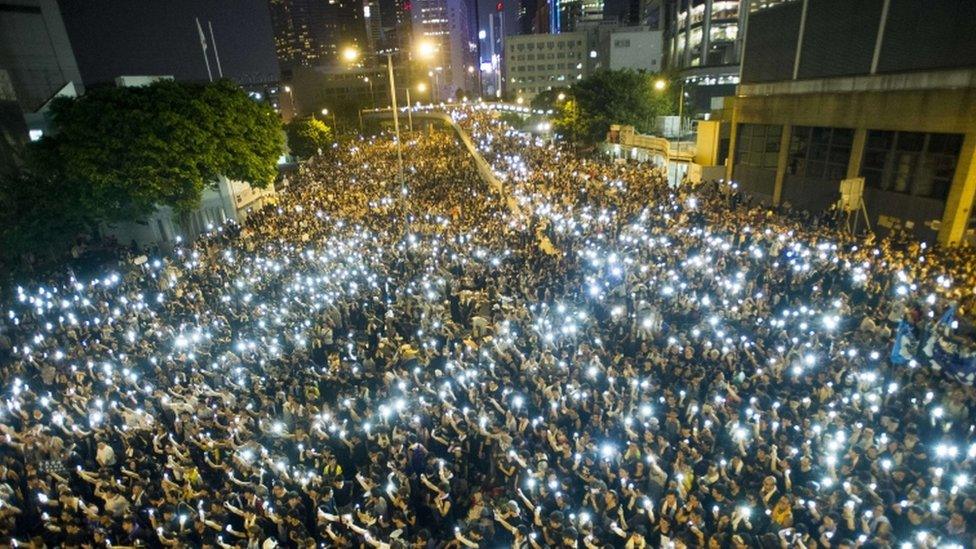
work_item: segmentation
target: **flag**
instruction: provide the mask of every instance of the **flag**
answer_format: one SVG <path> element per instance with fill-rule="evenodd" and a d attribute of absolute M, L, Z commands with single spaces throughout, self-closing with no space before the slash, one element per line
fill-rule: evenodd
<path fill-rule="evenodd" d="M 967 385 L 973 385 L 976 380 L 976 355 L 966 352 L 956 343 L 948 339 L 941 338 L 933 344 L 931 363 L 933 370 L 939 371 Z"/>
<path fill-rule="evenodd" d="M 891 351 L 890 360 L 892 364 L 901 365 L 908 363 L 912 359 L 911 350 L 912 346 L 911 339 L 911 329 L 908 323 L 903 318 L 899 324 L 893 346 Z"/>
<path fill-rule="evenodd" d="M 956 303 L 952 303 L 940 319 L 938 324 L 944 325 L 951 326 L 955 314 L 956 308 Z"/>
<path fill-rule="evenodd" d="M 950 336 L 953 331 L 953 324 L 955 320 L 956 304 L 952 304 L 943 314 L 931 331 L 924 348 L 924 353 L 930 360 L 931 368 L 967 385 L 976 385 L 976 355 L 969 349 L 953 340 Z"/>

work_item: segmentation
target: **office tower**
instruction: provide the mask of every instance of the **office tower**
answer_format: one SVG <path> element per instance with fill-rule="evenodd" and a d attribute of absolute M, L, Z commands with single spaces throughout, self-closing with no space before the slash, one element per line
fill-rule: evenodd
<path fill-rule="evenodd" d="M 430 42 L 435 50 L 434 59 L 421 61 L 428 67 L 428 75 L 432 92 L 432 99 L 443 100 L 454 97 L 459 91 L 464 92 L 477 89 L 477 34 L 475 24 L 474 0 L 415 0 L 412 4 L 412 16 L 413 34 L 416 42 Z"/>
<path fill-rule="evenodd" d="M 286 70 L 301 66 L 334 65 L 341 62 L 340 53 L 344 47 L 353 46 L 366 51 L 368 43 L 362 0 L 269 0 L 277 53 L 282 68 Z"/>

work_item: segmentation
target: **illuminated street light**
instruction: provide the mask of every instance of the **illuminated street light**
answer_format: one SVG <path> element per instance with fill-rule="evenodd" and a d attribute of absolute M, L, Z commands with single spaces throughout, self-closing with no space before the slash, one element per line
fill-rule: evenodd
<path fill-rule="evenodd" d="M 663 91 L 667 86 L 667 82 L 663 79 L 659 79 L 654 82 L 654 88 L 658 91 Z"/>
<path fill-rule="evenodd" d="M 422 93 L 427 91 L 427 86 L 425 83 L 421 82 L 417 84 L 417 87 L 418 91 Z"/>
<path fill-rule="evenodd" d="M 359 56 L 359 51 L 354 47 L 350 46 L 343 49 L 342 54 L 343 59 L 347 62 L 353 62 L 357 60 Z"/>
<path fill-rule="evenodd" d="M 560 92 L 557 97 L 558 102 L 559 101 L 562 101 L 566 99 L 566 94 L 562 92 Z"/>
<path fill-rule="evenodd" d="M 429 41 L 422 41 L 417 44 L 416 51 L 419 58 L 424 59 L 428 59 L 433 57 L 436 52 L 436 47 L 434 43 Z"/>

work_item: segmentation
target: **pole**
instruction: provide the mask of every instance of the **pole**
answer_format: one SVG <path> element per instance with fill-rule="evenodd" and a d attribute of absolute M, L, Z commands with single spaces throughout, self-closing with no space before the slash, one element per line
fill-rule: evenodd
<path fill-rule="evenodd" d="M 388 73 L 390 84 L 391 102 L 391 106 L 393 113 L 396 144 L 399 180 L 402 194 L 405 190 L 404 185 L 404 180 L 402 156 L 402 151 L 396 97 L 394 74 L 391 53 L 387 53 L 388 69 Z"/>
<path fill-rule="evenodd" d="M 685 82 L 682 77 L 681 83 L 679 101 L 679 127 L 678 138 L 677 155 L 680 157 L 682 149 L 683 127 L 683 109 L 685 89 Z M 686 162 L 686 172 L 685 170 L 686 177 L 689 166 Z"/>
<path fill-rule="evenodd" d="M 408 121 L 409 132 L 413 132 L 412 115 L 412 105 L 410 97 L 410 91 L 409 87 L 405 87 L 407 107 Z"/>
<path fill-rule="evenodd" d="M 217 47 L 212 26 L 212 22 L 208 20 L 208 26 L 211 38 L 211 42 L 213 46 L 218 73 L 219 77 L 223 79 L 222 69 L 220 61 Z"/>
<path fill-rule="evenodd" d="M 367 80 L 369 86 L 371 101 L 371 108 L 375 109 L 376 107 L 376 103 L 373 89 L 373 85 L 372 80 L 368 79 Z"/>
<path fill-rule="evenodd" d="M 195 18 L 196 24 L 199 34 L 201 45 L 202 52 L 204 57 L 207 71 L 208 75 L 208 79 L 211 83 L 213 81 L 212 74 L 207 53 L 207 49 L 206 38 L 199 21 L 199 18 Z"/>

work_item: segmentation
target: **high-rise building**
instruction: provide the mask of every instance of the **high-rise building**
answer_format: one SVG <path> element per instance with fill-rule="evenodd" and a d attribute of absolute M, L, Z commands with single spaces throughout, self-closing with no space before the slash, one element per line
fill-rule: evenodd
<path fill-rule="evenodd" d="M 334 65 L 341 62 L 340 53 L 344 47 L 351 46 L 366 52 L 368 45 L 363 0 L 269 0 L 271 19 L 274 27 L 275 45 L 279 62 L 285 71 L 301 66 Z"/>
<path fill-rule="evenodd" d="M 414 0 L 412 4 L 412 31 L 417 43 L 423 42 L 432 44 L 435 52 L 433 59 L 423 61 L 429 66 L 428 73 L 433 99 L 446 100 L 454 97 L 459 91 L 463 92 L 476 90 L 478 81 L 477 68 L 479 64 L 477 57 L 478 50 L 475 12 L 473 0 Z"/>
<path fill-rule="evenodd" d="M 505 45 L 505 90 L 507 95 L 516 98 L 530 99 L 539 93 L 553 88 L 568 88 L 578 80 L 589 74 L 589 35 L 585 32 L 554 34 L 533 34 L 507 37 Z"/>
<path fill-rule="evenodd" d="M 848 0 L 797 0 L 775 3 L 765 0 L 749 16 L 740 83 L 733 97 L 726 97 L 718 116 L 720 132 L 709 131 L 718 154 L 708 156 L 721 175 L 735 181 L 758 201 L 816 212 L 827 210 L 838 201 L 841 179 L 863 178 L 865 214 L 874 230 L 907 229 L 921 238 L 949 244 L 972 238 L 973 209 L 976 187 L 976 43 L 971 39 L 972 23 L 976 18 L 976 3 L 962 0 L 925 0 L 923 10 L 917 0 L 852 1 Z"/>
<path fill-rule="evenodd" d="M 516 32 L 512 34 L 531 34 L 533 31 L 533 26 L 536 10 L 537 0 L 514 0 L 516 4 L 515 8 L 516 14 Z"/>
<path fill-rule="evenodd" d="M 382 37 L 382 26 L 380 9 L 378 0 L 363 0 L 363 13 L 366 30 L 366 54 L 371 56 L 377 53 Z"/>
<path fill-rule="evenodd" d="M 678 72 L 686 85 L 687 94 L 686 111 L 691 114 L 709 111 L 711 99 L 732 94 L 739 79 L 739 64 L 741 59 L 743 35 L 739 30 L 746 28 L 750 10 L 743 7 L 751 4 L 749 0 L 663 0 L 662 8 L 667 67 Z M 752 4 L 772 5 L 784 0 L 755 0 Z M 645 6 L 649 10 L 657 3 L 649 0 Z"/>
<path fill-rule="evenodd" d="M 609 69 L 614 70 L 626 69 L 641 70 L 649 72 L 658 72 L 662 70 L 663 50 L 662 31 L 652 30 L 645 27 L 619 27 L 610 31 L 607 43 L 609 50 L 606 54 L 609 58 Z"/>
<path fill-rule="evenodd" d="M 664 6 L 665 0 L 640 0 L 639 5 L 639 24 L 654 30 L 662 30 L 662 26 L 664 13 Z"/>
<path fill-rule="evenodd" d="M 24 112 L 32 112 L 40 107 L 67 84 L 73 82 L 78 92 L 83 91 L 82 77 L 56 0 L 0 0 L 0 68 L 6 71 L 12 91 Z"/>
<path fill-rule="evenodd" d="M 601 22 L 604 18 L 604 0 L 540 0 L 536 25 L 533 32 L 537 34 L 572 32 L 579 31 L 582 24 Z"/>
<path fill-rule="evenodd" d="M 502 83 L 504 71 L 504 46 L 507 28 L 503 6 L 499 1 L 495 10 L 489 13 L 487 29 L 479 30 L 479 39 L 482 43 L 481 76 L 482 80 L 481 85 L 483 95 L 500 97 L 503 91 Z"/>
<path fill-rule="evenodd" d="M 370 0 L 377 2 L 379 9 L 379 19 L 381 31 L 377 51 L 383 53 L 409 50 L 409 44 L 412 38 L 412 17 L 411 13 L 412 5 L 410 0 Z"/>

